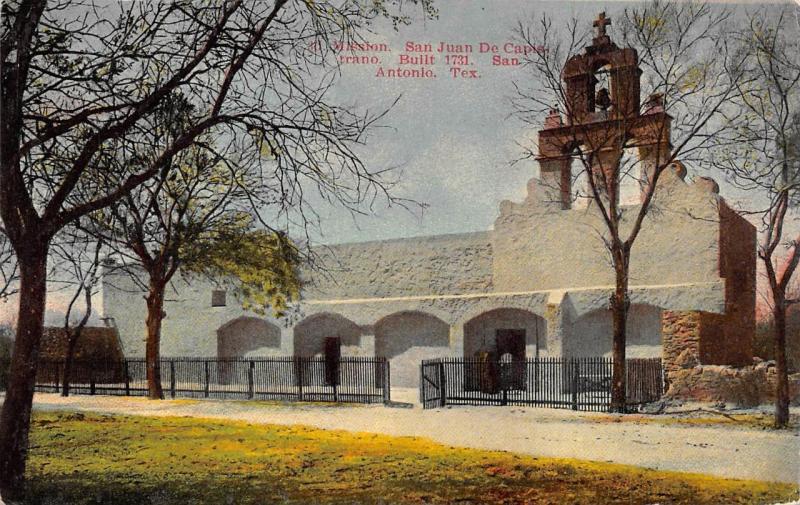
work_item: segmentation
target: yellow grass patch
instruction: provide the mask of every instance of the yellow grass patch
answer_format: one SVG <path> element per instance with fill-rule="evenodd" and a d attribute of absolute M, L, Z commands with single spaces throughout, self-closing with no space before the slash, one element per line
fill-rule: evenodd
<path fill-rule="evenodd" d="M 28 475 L 30 503 L 198 504 L 333 503 L 529 503 L 534 504 L 589 503 L 753 504 L 788 501 L 797 495 L 797 488 L 782 484 L 720 479 L 707 476 L 647 470 L 629 466 L 566 459 L 538 458 L 503 452 L 453 448 L 424 439 L 315 429 L 299 426 L 252 425 L 247 423 L 192 418 L 115 416 L 92 414 L 36 413 L 33 421 Z"/>

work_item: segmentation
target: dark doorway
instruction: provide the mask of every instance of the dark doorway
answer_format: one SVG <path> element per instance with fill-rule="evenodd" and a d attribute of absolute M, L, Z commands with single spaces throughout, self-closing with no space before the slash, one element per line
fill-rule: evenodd
<path fill-rule="evenodd" d="M 339 385 L 339 370 L 341 354 L 341 338 L 337 337 L 326 337 L 324 343 L 325 369 L 325 379 L 326 385 Z"/>
<path fill-rule="evenodd" d="M 526 383 L 525 377 L 526 367 L 525 361 L 526 355 L 526 331 L 523 329 L 497 329 L 495 333 L 497 354 L 500 363 L 501 387 L 508 390 L 512 389 L 519 390 L 524 390 Z"/>

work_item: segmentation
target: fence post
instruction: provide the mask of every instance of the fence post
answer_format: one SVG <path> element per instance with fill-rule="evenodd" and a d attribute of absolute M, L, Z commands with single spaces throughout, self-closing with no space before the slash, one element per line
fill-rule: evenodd
<path fill-rule="evenodd" d="M 295 357 L 294 360 L 296 374 L 296 378 L 298 390 L 298 400 L 301 401 L 303 400 L 303 357 Z"/>
<path fill-rule="evenodd" d="M 439 375 L 440 397 L 440 407 L 444 407 L 446 404 L 446 377 L 444 365 L 444 360 L 438 364 Z"/>
<path fill-rule="evenodd" d="M 570 386 L 571 386 L 571 390 L 572 410 L 578 410 L 578 392 L 579 370 L 574 358 L 570 358 L 570 363 L 572 374 L 571 373 L 572 378 Z"/>
<path fill-rule="evenodd" d="M 384 404 L 388 404 L 391 402 L 390 393 L 391 389 L 390 382 L 390 364 L 389 359 L 383 358 L 383 389 L 383 400 Z"/>
<path fill-rule="evenodd" d="M 94 366 L 89 365 L 90 383 L 90 394 L 93 395 L 95 394 L 96 388 L 94 370 Z"/>
<path fill-rule="evenodd" d="M 175 398 L 176 394 L 176 390 L 175 369 L 175 364 L 174 360 L 170 360 L 170 390 L 171 398 Z"/>
<path fill-rule="evenodd" d="M 337 358 L 325 359 L 325 372 L 326 376 L 330 373 L 331 385 L 332 385 L 334 402 L 338 402 L 338 390 L 339 376 L 341 360 L 341 355 Z M 332 371 L 328 373 L 328 367 L 330 364 Z"/>
<path fill-rule="evenodd" d="M 55 379 L 55 392 L 58 393 L 61 388 L 63 391 L 63 387 L 64 381 L 61 382 L 61 387 L 59 383 L 59 382 L 61 374 L 61 369 L 62 369 L 60 360 L 56 362 Z"/>
<path fill-rule="evenodd" d="M 424 391 L 424 383 L 425 377 L 424 373 L 425 367 L 425 360 L 423 360 L 420 366 L 419 395 L 420 400 L 420 404 L 422 404 L 424 409 L 425 400 Z"/>
<path fill-rule="evenodd" d="M 251 360 L 249 363 L 248 374 L 248 395 L 249 399 L 254 399 L 254 361 Z"/>
<path fill-rule="evenodd" d="M 130 382 L 129 369 L 128 360 L 126 359 L 123 360 L 124 368 L 125 393 L 125 397 L 130 395 Z"/>
<path fill-rule="evenodd" d="M 210 379 L 209 374 L 209 364 L 208 360 L 205 360 L 204 363 L 204 397 L 207 398 L 209 397 L 209 383 Z"/>

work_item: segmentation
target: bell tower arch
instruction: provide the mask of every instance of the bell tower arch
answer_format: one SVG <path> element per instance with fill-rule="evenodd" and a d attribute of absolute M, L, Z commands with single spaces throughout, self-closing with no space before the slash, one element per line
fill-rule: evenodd
<path fill-rule="evenodd" d="M 565 91 L 564 112 L 552 108 L 543 129 L 538 132 L 538 158 L 542 183 L 546 186 L 559 189 L 562 210 L 572 206 L 571 165 L 576 147 L 580 145 L 582 155 L 591 166 L 592 178 L 604 181 L 603 187 L 610 189 L 619 197 L 619 165 L 625 148 L 637 148 L 642 173 L 639 178 L 645 185 L 656 164 L 665 162 L 670 150 L 670 116 L 664 112 L 663 96 L 651 95 L 643 105 L 640 100 L 640 79 L 642 72 L 639 67 L 637 50 L 629 47 L 619 48 L 606 32 L 611 20 L 602 11 L 593 24 L 596 30 L 591 45 L 585 47 L 584 52 L 568 59 L 561 73 Z"/>

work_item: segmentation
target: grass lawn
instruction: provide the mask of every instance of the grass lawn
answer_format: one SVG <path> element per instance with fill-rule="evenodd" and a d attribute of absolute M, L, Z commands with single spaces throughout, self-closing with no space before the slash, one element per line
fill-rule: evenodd
<path fill-rule="evenodd" d="M 35 413 L 32 425 L 28 474 L 29 504 L 143 504 L 348 503 L 418 503 L 653 504 L 722 504 L 790 502 L 797 490 L 788 485 L 718 479 L 713 477 L 646 470 L 619 465 L 523 456 L 510 453 L 452 448 L 423 439 L 330 431 L 300 427 L 264 425 L 176 417 L 156 418 L 92 414 Z"/>

